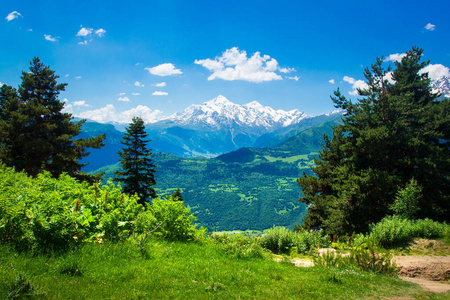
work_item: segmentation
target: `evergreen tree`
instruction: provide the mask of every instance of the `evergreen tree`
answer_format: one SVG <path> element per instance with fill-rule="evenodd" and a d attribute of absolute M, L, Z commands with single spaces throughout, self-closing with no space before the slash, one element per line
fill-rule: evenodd
<path fill-rule="evenodd" d="M 181 192 L 180 188 L 177 188 L 175 192 L 171 195 L 173 199 L 177 201 L 182 201 L 180 202 L 184 201 L 184 199 Z"/>
<path fill-rule="evenodd" d="M 23 170 L 31 176 L 35 176 L 44 170 L 48 171 L 56 177 L 65 172 L 80 179 L 93 179 L 98 177 L 88 175 L 80 171 L 85 164 L 80 164 L 79 160 L 89 154 L 85 148 L 98 148 L 102 146 L 105 135 L 84 139 L 73 139 L 80 133 L 82 124 L 85 120 L 75 123 L 71 114 L 62 112 L 65 103 L 58 99 L 59 93 L 65 90 L 66 84 L 57 84 L 58 76 L 48 67 L 43 65 L 36 56 L 30 64 L 30 72 L 22 72 L 22 82 L 17 90 L 4 84 L 0 90 L 0 159 L 8 166 L 14 167 L 18 170 Z"/>
<path fill-rule="evenodd" d="M 130 194 L 137 194 L 139 197 L 139 202 L 143 205 L 148 202 L 150 197 L 155 199 L 157 196 L 155 190 L 151 187 L 156 184 L 154 176 L 156 165 L 152 164 L 151 155 L 151 150 L 147 149 L 147 143 L 151 140 L 145 140 L 148 135 L 145 131 L 144 121 L 138 117 L 132 118 L 132 123 L 126 128 L 126 132 L 121 143 L 125 146 L 118 153 L 120 157 L 120 162 L 122 166 L 122 170 L 114 172 L 117 177 L 114 180 L 121 183 L 124 192 Z"/>
<path fill-rule="evenodd" d="M 438 95 L 433 93 L 429 87 L 430 81 L 427 74 L 420 71 L 430 62 L 420 62 L 422 50 L 415 47 L 400 61 L 395 63 L 396 69 L 390 74 L 390 67 L 384 70 L 382 57 L 363 72 L 369 88 L 357 90 L 362 97 L 355 103 L 345 98 L 338 89 L 332 98 L 336 107 L 345 110 L 343 124 L 334 128 L 332 141 L 326 138 L 313 170 L 317 176 L 303 176 L 296 181 L 303 188 L 301 202 L 307 203 L 309 212 L 303 223 L 308 228 L 321 227 L 331 234 L 341 234 L 366 231 L 371 223 L 380 221 L 385 215 L 391 213 L 389 208 L 393 203 L 398 191 L 414 178 L 422 188 L 423 196 L 420 200 L 418 216 L 441 220 L 449 220 L 450 213 L 450 166 L 449 143 L 450 107 L 449 100 L 437 101 Z M 393 84 L 386 78 L 392 73 Z"/>

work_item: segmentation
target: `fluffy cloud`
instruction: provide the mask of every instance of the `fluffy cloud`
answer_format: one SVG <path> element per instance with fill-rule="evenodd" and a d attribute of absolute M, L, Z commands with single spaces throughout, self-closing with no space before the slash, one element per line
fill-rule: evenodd
<path fill-rule="evenodd" d="M 82 79 L 82 76 L 76 76 L 75 79 Z"/>
<path fill-rule="evenodd" d="M 158 83 L 154 84 L 154 86 L 159 87 L 165 87 L 166 86 L 166 82 L 160 82 L 162 83 Z"/>
<path fill-rule="evenodd" d="M 182 72 L 180 69 L 176 69 L 174 65 L 171 63 L 166 63 L 150 68 L 151 67 L 144 68 L 147 70 L 152 74 L 154 75 L 161 76 L 169 76 L 173 75 L 182 74 Z"/>
<path fill-rule="evenodd" d="M 13 20 L 19 17 L 23 17 L 22 16 L 19 12 L 15 11 L 14 11 L 10 13 L 5 18 L 8 22 Z"/>
<path fill-rule="evenodd" d="M 120 92 L 122 93 L 117 94 L 117 96 L 123 96 L 127 93 L 124 92 Z"/>
<path fill-rule="evenodd" d="M 124 102 L 128 102 L 131 100 L 127 97 L 120 97 L 116 100 Z"/>
<path fill-rule="evenodd" d="M 156 92 L 152 93 L 152 95 L 157 96 L 166 96 L 169 94 L 166 92 L 158 91 L 154 91 Z"/>
<path fill-rule="evenodd" d="M 73 106 L 78 107 L 88 107 L 91 105 L 86 104 L 85 100 L 80 100 L 82 101 L 75 101 L 73 104 Z"/>
<path fill-rule="evenodd" d="M 47 40 L 53 42 L 57 41 L 57 38 L 50 37 L 52 36 L 50 35 L 44 34 L 45 40 Z"/>
<path fill-rule="evenodd" d="M 450 77 L 450 72 L 449 68 L 441 64 L 429 64 L 429 65 L 425 67 L 421 70 L 420 71 L 421 74 L 428 72 L 429 78 L 432 80 L 436 80 L 442 77 L 443 76 Z"/>
<path fill-rule="evenodd" d="M 88 39 L 88 37 L 92 37 L 94 34 L 101 38 L 102 37 L 106 34 L 106 30 L 103 29 L 103 28 L 95 30 L 92 28 L 82 27 L 78 32 L 76 36 L 79 37 L 85 38 L 85 40 L 78 43 L 80 45 L 88 45 L 93 40 L 92 38 Z"/>
<path fill-rule="evenodd" d="M 254 53 L 251 57 L 247 57 L 247 51 L 240 51 L 236 46 L 222 53 L 222 56 L 210 59 L 195 60 L 195 64 L 200 65 L 213 72 L 208 78 L 208 80 L 222 79 L 231 81 L 236 80 L 241 80 L 258 83 L 266 81 L 278 80 L 282 80 L 282 77 L 275 72 L 288 73 L 296 71 L 292 68 L 280 68 L 277 61 L 268 55 L 261 56 L 260 52 Z"/>
<path fill-rule="evenodd" d="M 95 34 L 100 37 L 102 37 L 106 34 L 106 30 L 102 29 L 99 29 L 95 31 Z"/>
<path fill-rule="evenodd" d="M 331 84 L 335 84 L 335 79 L 330 79 L 328 82 Z"/>
<path fill-rule="evenodd" d="M 349 92 L 350 95 L 357 96 L 358 94 L 357 88 L 358 89 L 367 89 L 368 87 L 368 85 L 362 80 L 355 80 L 354 78 L 346 76 L 344 76 L 343 80 L 353 85 L 352 86 L 353 91 Z"/>
<path fill-rule="evenodd" d="M 113 122 L 123 123 L 127 124 L 132 122 L 132 117 L 140 117 L 147 123 L 153 123 L 159 120 L 162 112 L 158 110 L 152 110 L 146 106 L 139 105 L 135 108 L 125 111 L 121 112 L 117 112 L 116 108 L 111 104 L 109 104 L 104 107 L 96 110 L 88 111 L 75 115 L 76 117 L 89 119 L 98 122 L 102 123 Z"/>
<path fill-rule="evenodd" d="M 301 78 L 297 76 L 292 76 L 294 77 L 287 77 L 285 78 L 293 80 L 297 81 Z"/>
<path fill-rule="evenodd" d="M 430 23 L 429 23 L 424 27 L 426 30 L 433 31 L 435 30 L 435 25 L 434 25 Z"/>
<path fill-rule="evenodd" d="M 76 36 L 83 37 L 84 37 L 88 36 L 92 34 L 93 30 L 92 28 L 86 28 L 82 27 L 78 32 Z"/>
<path fill-rule="evenodd" d="M 387 57 L 384 61 L 400 62 L 402 59 L 402 58 L 406 56 L 406 53 L 394 53 L 396 54 L 392 54 Z"/>
<path fill-rule="evenodd" d="M 140 83 L 139 81 L 135 81 L 134 85 L 138 87 L 144 87 L 144 84 Z"/>

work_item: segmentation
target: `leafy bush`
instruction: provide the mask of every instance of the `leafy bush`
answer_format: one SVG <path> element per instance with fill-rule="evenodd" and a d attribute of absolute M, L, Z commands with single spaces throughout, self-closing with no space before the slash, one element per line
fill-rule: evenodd
<path fill-rule="evenodd" d="M 260 244 L 259 238 L 251 238 L 241 234 L 229 236 L 225 234 L 223 235 L 217 235 L 213 238 L 211 240 L 218 244 L 221 244 L 225 252 L 226 253 L 238 258 L 262 258 L 264 254 L 264 250 Z"/>
<path fill-rule="evenodd" d="M 426 238 L 443 238 L 449 230 L 449 225 L 433 221 L 429 219 L 411 220 L 394 215 L 386 217 L 376 224 L 372 225 L 369 236 L 372 237 L 380 243 L 384 247 L 392 247 L 405 246 L 411 242 L 417 237 Z"/>
<path fill-rule="evenodd" d="M 421 197 L 422 188 L 418 185 L 417 181 L 413 178 L 406 186 L 404 189 L 399 190 L 393 204 L 389 208 L 397 215 L 403 218 L 411 219 L 412 221 L 419 210 L 418 204 Z"/>
<path fill-rule="evenodd" d="M 265 231 L 261 241 L 263 247 L 275 253 L 281 253 L 288 254 L 291 252 L 291 248 L 295 247 L 299 253 L 306 252 L 314 248 L 325 247 L 329 246 L 329 243 L 322 230 L 306 230 L 295 232 L 289 230 L 283 227 L 274 227 Z"/>
<path fill-rule="evenodd" d="M 385 247 L 389 247 L 400 246 L 406 245 L 412 241 L 414 237 L 413 234 L 413 222 L 407 219 L 402 218 L 395 215 L 386 217 L 376 224 L 371 226 L 370 232 L 370 236 L 379 242 L 381 246 Z"/>
<path fill-rule="evenodd" d="M 396 273 L 396 265 L 392 261 L 392 254 L 389 253 L 380 248 L 375 240 L 371 239 L 367 239 L 363 246 L 359 247 L 354 247 L 351 249 L 349 254 L 344 255 L 329 251 L 320 256 L 315 257 L 315 265 L 325 267 L 334 267 L 340 269 L 358 269 L 362 271 L 370 272 L 376 274 L 392 275 Z"/>
<path fill-rule="evenodd" d="M 41 252 L 65 251 L 83 242 L 123 241 L 133 234 L 146 234 L 152 231 L 157 227 L 157 233 L 164 238 L 183 240 L 193 239 L 199 236 L 193 224 L 195 217 L 191 214 L 189 209 L 171 200 L 154 199 L 154 206 L 145 207 L 137 203 L 137 197 L 123 194 L 120 188 L 116 186 L 110 181 L 105 185 L 89 184 L 85 182 L 80 183 L 73 178 L 65 174 L 56 179 L 51 177 L 50 173 L 41 173 L 35 179 L 0 164 L 0 241 L 4 243 L 10 243 L 18 250 L 31 250 Z"/>
<path fill-rule="evenodd" d="M 439 238 L 443 238 L 445 235 L 449 230 L 449 226 L 446 224 L 441 223 L 428 219 L 422 219 L 416 221 L 413 228 L 413 232 L 415 237 L 427 238 L 428 239 Z"/>

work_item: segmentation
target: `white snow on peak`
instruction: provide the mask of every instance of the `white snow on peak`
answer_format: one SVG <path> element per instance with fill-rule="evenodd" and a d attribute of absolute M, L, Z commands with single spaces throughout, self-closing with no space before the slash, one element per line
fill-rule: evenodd
<path fill-rule="evenodd" d="M 235 104 L 220 94 L 219 96 L 200 105 L 192 105 L 185 109 L 182 113 L 178 113 L 171 116 L 168 119 L 180 125 L 199 125 L 217 129 L 227 127 L 232 127 L 236 125 L 251 127 L 263 127 L 267 129 L 283 127 L 300 122 L 303 119 L 309 117 L 305 114 L 297 110 L 286 111 L 282 110 L 275 110 L 268 106 L 262 106 L 259 102 L 255 101 L 242 105 Z"/>
<path fill-rule="evenodd" d="M 436 93 L 438 92 L 442 93 L 444 97 L 450 98 L 450 78 L 446 76 L 443 76 L 439 78 L 438 79 L 431 82 L 430 87 L 432 88 L 432 92 Z"/>

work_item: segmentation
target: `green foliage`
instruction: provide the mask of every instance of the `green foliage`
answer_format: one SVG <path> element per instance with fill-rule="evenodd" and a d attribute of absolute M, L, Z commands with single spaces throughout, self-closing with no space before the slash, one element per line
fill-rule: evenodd
<path fill-rule="evenodd" d="M 31 285 L 39 288 L 39 296 L 46 299 L 241 299 L 377 299 L 403 297 L 422 299 L 438 299 L 434 293 L 425 292 L 419 286 L 391 277 L 375 275 L 360 271 L 319 268 L 298 268 L 291 264 L 274 262 L 272 258 L 265 259 L 248 257 L 243 259 L 232 254 L 225 256 L 223 246 L 215 243 L 196 243 L 170 242 L 149 238 L 145 244 L 151 253 L 150 259 L 143 259 L 136 245 L 130 241 L 117 243 L 87 244 L 70 253 L 70 257 L 83 272 L 81 276 L 75 277 L 61 273 L 61 266 L 68 258 L 64 255 L 38 255 L 31 253 L 18 253 L 6 245 L 0 244 L 0 294 L 4 298 L 8 295 L 10 283 L 14 280 L 14 274 L 22 274 Z M 11 272 L 11 262 L 15 270 Z"/>
<path fill-rule="evenodd" d="M 367 83 L 367 88 L 358 90 L 361 97 L 355 102 L 348 100 L 337 90 L 332 98 L 336 107 L 345 110 L 345 114 L 342 125 L 334 127 L 332 139 L 325 136 L 323 146 L 313 170 L 316 176 L 304 174 L 297 182 L 302 188 L 303 197 L 299 200 L 308 205 L 308 214 L 304 221 L 305 228 L 323 228 L 328 234 L 343 235 L 355 232 L 366 232 L 370 224 L 378 222 L 390 212 L 388 207 L 413 216 L 416 210 L 412 208 L 415 202 L 408 193 L 414 191 L 412 195 L 418 195 L 418 186 L 422 187 L 422 196 L 418 201 L 417 217 L 444 221 L 449 220 L 450 202 L 449 196 L 450 182 L 449 136 L 450 116 L 450 99 L 439 101 L 429 86 L 430 80 L 427 73 L 419 72 L 430 62 L 421 62 L 422 50 L 414 46 L 400 62 L 395 62 L 396 68 L 392 71 L 393 84 L 387 80 L 387 74 L 391 71 L 390 66 L 384 68 L 384 58 L 378 58 L 371 68 L 366 68 L 364 73 Z M 400 194 L 397 203 L 392 206 L 399 188 L 410 182 L 413 177 L 417 182 L 417 187 L 411 185 Z M 409 207 L 404 211 L 404 204 Z"/>
<path fill-rule="evenodd" d="M 130 195 L 137 194 L 139 199 L 138 202 L 143 205 L 148 202 L 150 197 L 155 199 L 157 196 L 153 186 L 156 184 L 154 176 L 156 165 L 153 164 L 150 157 L 152 153 L 147 147 L 149 140 L 145 140 L 148 135 L 145 131 L 144 121 L 138 117 L 134 117 L 131 124 L 126 129 L 127 131 L 123 137 L 122 143 L 124 146 L 121 151 L 118 152 L 122 169 L 114 172 L 117 177 L 114 180 L 121 183 L 124 192 Z"/>
<path fill-rule="evenodd" d="M 26 297 L 30 297 L 37 294 L 37 290 L 21 272 L 18 277 L 16 276 L 15 275 L 15 280 L 11 281 L 8 287 L 8 293 L 5 299 L 5 300 L 9 299 Z"/>
<path fill-rule="evenodd" d="M 226 254 L 228 254 L 238 258 L 263 258 L 264 254 L 264 250 L 261 246 L 259 238 L 251 238 L 247 236 L 241 234 L 237 234 L 229 236 L 226 234 L 222 235 L 216 235 L 210 238 L 213 242 L 222 246 Z"/>
<path fill-rule="evenodd" d="M 381 221 L 371 226 L 369 236 L 375 239 L 381 246 L 390 248 L 391 247 L 400 247 L 405 246 L 412 242 L 416 237 L 427 238 L 443 238 L 449 230 L 449 225 L 437 222 L 427 219 L 415 220 L 417 221 L 406 219 L 395 215 L 386 217 Z"/>
<path fill-rule="evenodd" d="M 330 267 L 341 269 L 355 269 L 366 272 L 370 272 L 376 274 L 391 275 L 396 274 L 396 265 L 392 261 L 392 254 L 380 248 L 375 240 L 368 239 L 363 247 L 352 247 L 349 253 L 344 255 L 331 251 L 326 252 L 321 256 L 316 256 L 314 260 L 315 265 L 329 268 Z"/>
<path fill-rule="evenodd" d="M 265 231 L 261 241 L 263 247 L 277 254 L 281 253 L 285 254 L 289 254 L 294 246 L 298 253 L 304 253 L 316 248 L 325 247 L 329 245 L 327 238 L 323 235 L 323 231 L 319 230 L 304 230 L 297 232 L 291 231 L 284 227 L 274 227 Z"/>
<path fill-rule="evenodd" d="M 47 172 L 40 174 L 35 178 L 30 178 L 26 174 L 16 172 L 2 165 L 0 169 L 0 242 L 12 244 L 19 250 L 30 250 L 49 253 L 55 251 L 65 251 L 81 243 L 86 242 L 124 241 L 133 234 L 149 234 L 153 233 L 167 239 L 192 240 L 200 237 L 204 232 L 199 234 L 192 223 L 196 219 L 182 203 L 171 200 L 154 199 L 156 204 L 146 209 L 138 203 L 136 197 L 126 195 L 110 181 L 108 185 L 89 184 L 85 182 L 80 183 L 70 176 L 63 174 L 57 179 L 51 177 L 51 174 Z"/>
<path fill-rule="evenodd" d="M 65 103 L 57 99 L 60 92 L 64 91 L 67 84 L 57 84 L 58 76 L 40 61 L 36 56 L 30 64 L 30 72 L 22 72 L 22 83 L 17 90 L 9 86 L 3 85 L 0 89 L 0 160 L 8 166 L 13 167 L 20 171 L 24 170 L 28 174 L 34 176 L 45 170 L 50 172 L 56 178 L 64 172 L 83 180 L 95 180 L 96 176 L 89 176 L 80 170 L 85 164 L 79 164 L 79 160 L 88 155 L 86 148 L 98 148 L 103 146 L 104 134 L 89 138 L 74 138 L 80 133 L 82 124 L 85 120 L 75 123 L 71 114 L 62 112 Z"/>
<path fill-rule="evenodd" d="M 421 197 L 422 197 L 421 192 L 422 188 L 418 185 L 416 180 L 412 179 L 411 180 L 404 189 L 399 190 L 393 204 L 389 207 L 393 212 L 403 218 L 413 219 L 419 210 L 418 204 Z"/>

